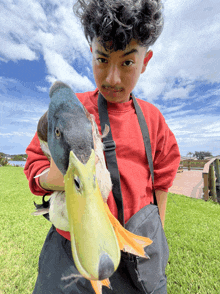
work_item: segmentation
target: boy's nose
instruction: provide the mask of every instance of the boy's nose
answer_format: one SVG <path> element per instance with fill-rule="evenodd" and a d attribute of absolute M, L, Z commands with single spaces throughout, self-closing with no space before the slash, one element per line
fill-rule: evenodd
<path fill-rule="evenodd" d="M 107 73 L 106 82 L 112 87 L 121 83 L 120 72 L 118 68 L 115 66 L 111 66 L 113 67 L 110 67 Z"/>

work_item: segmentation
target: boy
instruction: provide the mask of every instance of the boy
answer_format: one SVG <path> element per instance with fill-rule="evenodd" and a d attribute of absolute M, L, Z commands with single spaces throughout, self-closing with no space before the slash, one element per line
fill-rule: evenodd
<path fill-rule="evenodd" d="M 143 208 L 153 202 L 152 185 L 144 144 L 133 102 L 130 95 L 140 76 L 145 70 L 153 52 L 147 49 L 156 41 L 162 30 L 163 20 L 161 9 L 161 0 L 78 0 L 75 11 L 81 19 L 86 37 L 89 43 L 93 57 L 92 66 L 97 87 L 96 91 L 77 94 L 79 99 L 89 112 L 94 115 L 100 134 L 101 132 L 97 100 L 99 91 L 107 102 L 107 107 L 112 135 L 116 145 L 116 153 L 122 193 L 125 223 Z M 162 115 L 156 107 L 149 103 L 138 100 L 148 126 L 152 152 L 154 171 L 154 183 L 160 218 L 164 228 L 165 215 L 168 189 L 172 184 L 179 165 L 180 157 L 178 146 L 175 137 L 168 127 Z M 89 282 L 84 279 L 80 279 L 69 287 L 65 288 L 61 281 L 61 277 L 70 274 L 74 267 L 74 263 L 72 259 L 68 232 L 57 231 L 53 225 L 48 234 L 39 259 L 39 273 L 33 294 L 84 293 L 94 293 Z M 168 257 L 168 248 L 165 240 L 159 241 L 162 250 L 166 251 L 166 256 L 158 257 L 154 260 L 154 254 L 149 255 L 152 261 L 161 265 L 158 272 L 148 275 L 146 283 L 144 287 L 137 274 L 137 267 L 130 267 L 128 262 L 122 257 L 118 270 L 109 278 L 113 290 L 103 287 L 103 293 L 123 293 L 127 294 L 142 293 L 167 294 L 165 268 Z M 49 162 L 42 152 L 37 134 L 36 134 L 27 149 L 28 159 L 24 171 L 29 181 L 31 191 L 36 195 L 43 195 L 49 191 L 58 190 L 64 190 L 63 176 L 53 161 Z M 113 215 L 117 218 L 118 212 L 114 198 L 111 191 L 107 202 Z M 33 178 L 47 168 L 49 170 L 37 179 Z M 155 283 L 151 284 L 151 279 L 157 279 Z"/>

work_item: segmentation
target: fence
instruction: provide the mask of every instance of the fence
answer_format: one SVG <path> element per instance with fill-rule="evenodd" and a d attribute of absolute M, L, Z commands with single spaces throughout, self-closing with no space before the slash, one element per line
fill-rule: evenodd
<path fill-rule="evenodd" d="M 203 190 L 204 194 L 204 200 L 207 201 L 211 195 L 212 200 L 216 202 L 219 201 L 220 201 L 220 161 L 218 158 L 214 158 L 205 164 L 203 171 L 204 186 Z"/>

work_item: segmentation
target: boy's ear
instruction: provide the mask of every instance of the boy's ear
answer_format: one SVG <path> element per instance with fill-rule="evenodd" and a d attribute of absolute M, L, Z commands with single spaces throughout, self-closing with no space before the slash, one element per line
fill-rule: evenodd
<path fill-rule="evenodd" d="M 153 52 L 154 51 L 150 50 L 146 53 L 146 55 L 144 59 L 142 70 L 141 74 L 142 73 L 146 70 L 146 67 L 149 61 L 152 57 L 153 56 Z"/>

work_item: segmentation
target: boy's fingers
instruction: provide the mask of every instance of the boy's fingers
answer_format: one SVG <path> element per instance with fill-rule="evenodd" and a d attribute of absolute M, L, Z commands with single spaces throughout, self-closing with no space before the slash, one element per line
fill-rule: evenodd
<path fill-rule="evenodd" d="M 50 172 L 50 179 L 55 180 L 55 179 L 59 181 L 57 182 L 60 183 L 63 187 L 64 185 L 64 179 L 63 175 L 59 169 L 58 168 L 53 159 L 54 158 L 51 158 L 50 165 L 50 169 L 49 174 Z"/>

